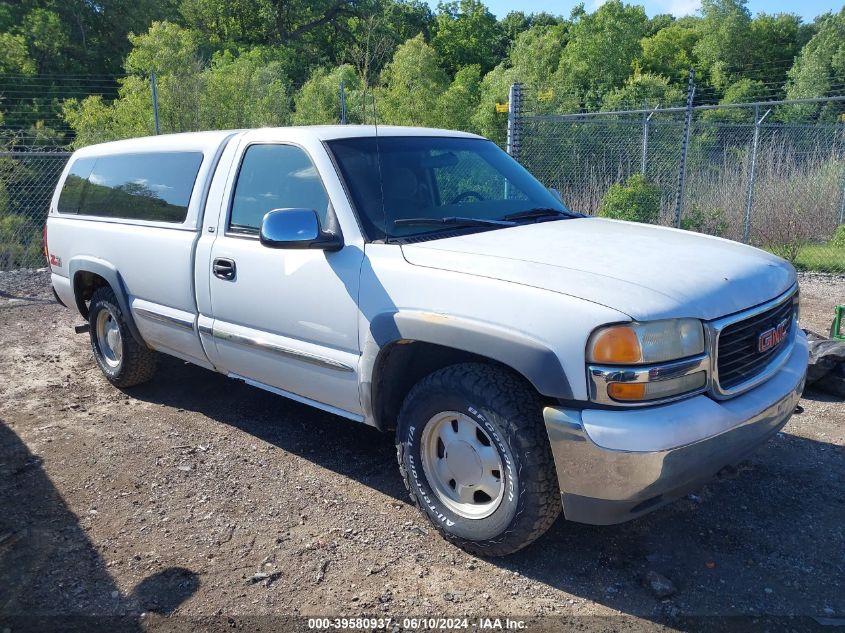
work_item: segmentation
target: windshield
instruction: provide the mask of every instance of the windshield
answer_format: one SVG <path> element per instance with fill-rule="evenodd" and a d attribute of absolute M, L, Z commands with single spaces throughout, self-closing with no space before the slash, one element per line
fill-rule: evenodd
<path fill-rule="evenodd" d="M 503 221 L 505 217 L 537 209 L 567 212 L 561 202 L 520 165 L 493 143 L 483 139 L 447 137 L 367 137 L 332 140 L 328 143 L 359 215 L 364 230 L 370 240 L 434 234 L 445 231 L 454 231 L 456 226 L 477 230 L 512 226 L 514 221 Z"/>

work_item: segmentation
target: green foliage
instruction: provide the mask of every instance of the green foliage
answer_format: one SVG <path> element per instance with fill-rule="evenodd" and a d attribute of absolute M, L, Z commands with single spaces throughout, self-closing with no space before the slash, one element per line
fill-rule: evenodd
<path fill-rule="evenodd" d="M 603 198 L 598 212 L 598 216 L 614 219 L 646 223 L 656 223 L 659 217 L 661 190 L 656 184 L 650 182 L 641 174 L 634 174 L 627 179 L 624 184 L 615 184 L 610 187 Z"/>
<path fill-rule="evenodd" d="M 561 61 L 554 80 L 559 92 L 576 97 L 583 107 L 591 109 L 600 105 L 602 99 L 610 90 L 623 84 L 630 74 L 633 61 L 641 55 L 641 40 L 647 31 L 648 21 L 643 7 L 622 4 L 621 0 L 609 0 L 593 13 L 580 16 L 569 32 L 569 40 L 562 53 Z"/>
<path fill-rule="evenodd" d="M 340 82 L 343 81 L 346 98 L 348 122 L 353 123 L 361 123 L 365 120 L 363 109 L 361 82 L 353 67 L 349 65 L 343 65 L 333 70 L 319 69 L 312 74 L 310 79 L 294 94 L 294 112 L 291 119 L 293 123 L 299 125 L 339 123 L 341 115 L 339 97 Z"/>
<path fill-rule="evenodd" d="M 449 88 L 441 94 L 437 101 L 436 108 L 436 125 L 442 128 L 469 131 L 473 130 L 472 115 L 473 109 L 479 100 L 481 81 L 480 67 L 476 65 L 470 65 L 459 70 Z"/>
<path fill-rule="evenodd" d="M 700 70 L 713 86 L 721 90 L 734 81 L 736 71 L 747 64 L 752 52 L 751 31 L 751 15 L 746 5 L 748 0 L 702 0 L 702 19 L 697 25 L 700 36 L 694 47 L 694 54 Z"/>
<path fill-rule="evenodd" d="M 0 50 L 4 51 L 0 59 L 0 73 L 19 73 L 27 75 L 33 75 L 37 70 L 37 66 L 34 60 L 30 57 L 26 40 L 22 35 L 7 32 L 5 33 L 0 33 Z"/>
<path fill-rule="evenodd" d="M 504 64 L 500 64 L 484 77 L 481 83 L 479 103 L 471 117 L 472 127 L 480 134 L 495 141 L 501 145 L 505 144 L 507 119 L 504 114 L 496 112 L 496 103 L 507 103 L 509 88 L 515 80 L 515 73 L 513 69 L 507 68 Z"/>
<path fill-rule="evenodd" d="M 559 24 L 534 26 L 519 34 L 513 43 L 509 57 L 510 62 L 516 76 L 525 84 L 535 90 L 543 92 L 554 88 L 554 75 L 560 63 L 561 56 L 567 41 L 567 26 Z"/>
<path fill-rule="evenodd" d="M 694 206 L 686 211 L 681 221 L 681 228 L 685 230 L 708 234 L 716 236 L 722 236 L 726 234 L 728 230 L 728 224 L 725 218 L 725 213 L 723 209 L 716 208 L 710 209 L 703 209 L 698 206 Z"/>
<path fill-rule="evenodd" d="M 648 73 L 634 72 L 636 73 L 627 79 L 622 87 L 613 89 L 603 100 L 602 109 L 607 110 L 665 107 L 676 105 L 684 100 L 684 93 L 679 86 L 671 84 L 668 78 Z"/>
<path fill-rule="evenodd" d="M 642 53 L 638 63 L 642 70 L 666 77 L 681 84 L 687 80 L 690 68 L 695 66 L 693 50 L 699 38 L 699 31 L 693 27 L 676 24 L 672 24 L 641 40 Z"/>
<path fill-rule="evenodd" d="M 839 225 L 836 229 L 833 237 L 830 242 L 830 245 L 837 248 L 845 248 L 845 225 Z"/>
<path fill-rule="evenodd" d="M 435 34 L 432 40 L 432 45 L 439 55 L 441 64 L 450 74 L 454 74 L 459 68 L 470 65 L 479 65 L 483 73 L 491 70 L 501 58 L 504 32 L 496 19 L 480 0 L 458 0 L 439 4 L 436 19 Z"/>
<path fill-rule="evenodd" d="M 125 67 L 126 71 L 131 74 L 146 75 L 153 71 L 159 75 L 174 74 L 194 66 L 199 57 L 199 38 L 196 32 L 170 22 L 153 22 L 145 33 L 138 35 L 130 33 L 128 37 L 132 45 L 132 49 L 126 58 Z"/>
<path fill-rule="evenodd" d="M 382 74 L 383 88 L 377 91 L 377 113 L 380 120 L 399 125 L 432 126 L 437 122 L 436 108 L 440 96 L 449 86 L 447 73 L 439 66 L 437 52 L 424 41 L 422 35 L 418 35 L 400 46 Z"/>
<path fill-rule="evenodd" d="M 40 230 L 31 226 L 31 222 L 25 216 L 13 214 L 5 215 L 0 211 L 0 269 L 10 269 L 35 267 L 44 265 L 44 257 L 42 249 L 42 235 Z"/>
<path fill-rule="evenodd" d="M 822 96 L 829 94 L 833 86 L 842 86 L 845 81 L 845 7 L 838 14 L 826 14 L 819 19 L 818 31 L 803 48 L 789 71 L 786 89 L 788 98 L 808 98 Z M 790 106 L 786 119 L 800 119 L 816 113 L 827 119 L 833 119 L 836 114 L 836 106 L 827 106 L 828 111 L 820 111 L 821 106 L 811 104 Z"/>

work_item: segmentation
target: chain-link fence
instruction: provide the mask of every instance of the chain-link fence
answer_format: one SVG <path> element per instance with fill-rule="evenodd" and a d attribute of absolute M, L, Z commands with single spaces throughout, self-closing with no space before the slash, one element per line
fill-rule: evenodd
<path fill-rule="evenodd" d="M 45 262 L 42 244 L 42 232 L 55 186 L 71 153 L 58 151 L 0 151 L 0 270 L 44 266 Z"/>
<path fill-rule="evenodd" d="M 511 88 L 506 147 L 539 179 L 560 192 L 565 202 L 575 210 L 684 228 L 748 242 L 784 256 L 803 269 L 845 273 L 845 102 L 845 97 L 794 102 L 777 102 L 723 106 L 704 105 L 594 113 L 558 114 L 556 102 L 517 85 Z M 57 150 L 63 141 L 50 130 L 62 128 L 58 120 L 15 130 L 4 128 L 7 151 L 0 151 L 0 270 L 42 265 L 41 232 L 53 190 L 69 153 Z"/>
<path fill-rule="evenodd" d="M 567 114 L 546 114 L 524 93 L 512 109 L 512 153 L 547 186 L 557 189 L 568 206 L 577 211 L 675 226 L 751 243 L 787 258 L 800 269 L 844 273 L 845 267 L 845 125 L 842 117 L 845 107 L 843 97 L 820 100 L 717 106 L 675 107 L 603 113 Z M 689 114 L 689 132 L 685 135 L 685 122 Z"/>

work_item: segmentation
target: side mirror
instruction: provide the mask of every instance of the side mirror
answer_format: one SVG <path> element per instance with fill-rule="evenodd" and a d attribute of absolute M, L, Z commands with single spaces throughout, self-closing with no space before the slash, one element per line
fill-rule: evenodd
<path fill-rule="evenodd" d="M 317 212 L 312 209 L 290 208 L 288 209 L 275 209 L 268 212 L 262 220 L 259 237 L 262 245 L 272 248 L 320 249 L 330 251 L 339 250 L 343 245 L 342 237 L 322 230 Z"/>

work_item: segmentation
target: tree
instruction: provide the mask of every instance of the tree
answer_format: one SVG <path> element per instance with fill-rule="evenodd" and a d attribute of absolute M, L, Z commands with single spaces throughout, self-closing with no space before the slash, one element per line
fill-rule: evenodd
<path fill-rule="evenodd" d="M 507 115 L 496 110 L 496 104 L 501 103 L 507 103 L 509 90 L 515 79 L 514 70 L 501 63 L 483 77 L 480 87 L 479 103 L 471 117 L 472 128 L 482 135 L 493 140 L 499 144 L 504 145 L 506 138 Z"/>
<path fill-rule="evenodd" d="M 392 124 L 424 126 L 433 125 L 437 117 L 436 109 L 438 100 L 449 84 L 448 78 L 444 70 L 438 65 L 438 56 L 434 49 L 425 42 L 420 34 L 401 45 L 383 72 L 383 88 L 377 91 L 376 107 L 378 119 Z"/>
<path fill-rule="evenodd" d="M 671 80 L 679 82 L 686 81 L 690 69 L 695 65 L 693 51 L 701 33 L 693 27 L 679 24 L 672 24 L 641 40 L 642 53 L 638 61 L 639 68 L 643 71 L 667 77 Z"/>
<path fill-rule="evenodd" d="M 469 131 L 473 131 L 472 116 L 473 112 L 479 101 L 481 80 L 480 67 L 476 64 L 460 69 L 448 89 L 438 98 L 436 106 L 436 125 L 442 128 Z"/>
<path fill-rule="evenodd" d="M 603 100 L 602 109 L 610 111 L 615 110 L 645 108 L 667 107 L 677 105 L 684 100 L 684 92 L 679 86 L 671 84 L 667 77 L 637 71 L 625 81 L 623 86 L 612 90 Z"/>
<path fill-rule="evenodd" d="M 357 14 L 358 0 L 182 0 L 181 11 L 189 26 L 207 34 L 213 43 L 236 44 L 275 44 L 290 45 L 316 31 L 335 27 L 344 19 Z"/>
<path fill-rule="evenodd" d="M 491 70 L 502 57 L 503 32 L 499 24 L 484 4 L 477 0 L 461 0 L 439 4 L 436 19 L 435 34 L 432 40 L 432 45 L 438 53 L 441 65 L 453 76 L 459 68 L 477 63 L 483 72 Z"/>
<path fill-rule="evenodd" d="M 748 0 L 702 0 L 702 18 L 697 24 L 700 36 L 694 48 L 694 53 L 699 69 L 712 86 L 721 91 L 740 77 L 752 56 L 753 46 L 751 35 L 751 16 L 746 4 Z"/>
<path fill-rule="evenodd" d="M 219 129 L 286 125 L 290 120 L 291 87 L 286 70 L 292 62 L 290 50 L 284 47 L 255 47 L 236 56 L 227 51 L 214 57 L 210 67 L 202 74 L 203 85 L 199 129 Z"/>
<path fill-rule="evenodd" d="M 640 6 L 625 5 L 619 0 L 609 0 L 591 15 L 573 11 L 577 20 L 569 32 L 569 40 L 563 51 L 560 64 L 555 76 L 555 84 L 561 93 L 576 98 L 581 108 L 591 109 L 597 107 L 606 93 L 615 87 L 621 85 L 630 74 L 633 61 L 641 55 L 641 40 L 646 32 L 648 21 L 644 9 Z"/>
<path fill-rule="evenodd" d="M 330 70 L 324 69 L 317 69 L 308 80 L 294 95 L 295 108 L 292 117 L 292 122 L 297 125 L 322 124 L 338 123 L 340 119 L 340 102 L 339 98 L 340 82 L 343 81 L 346 97 L 348 119 L 350 123 L 360 123 L 366 120 L 361 110 L 361 80 L 352 65 L 344 65 Z"/>
<path fill-rule="evenodd" d="M 125 68 L 128 73 L 144 75 L 154 72 L 161 76 L 168 74 L 175 74 L 192 67 L 199 61 L 199 38 L 196 32 L 170 22 L 153 22 L 145 33 L 138 35 L 130 33 L 128 37 L 133 47 L 126 59 Z"/>
<path fill-rule="evenodd" d="M 824 14 L 817 21 L 818 31 L 803 48 L 788 73 L 786 92 L 789 99 L 818 97 L 829 94 L 833 87 L 845 85 L 845 7 L 838 14 Z M 837 109 L 830 106 L 824 107 L 811 104 L 803 104 L 788 107 L 787 118 L 804 118 L 816 114 L 826 119 L 834 119 Z"/>
<path fill-rule="evenodd" d="M 567 41 L 567 27 L 564 23 L 551 26 L 534 26 L 518 35 L 514 42 L 509 56 L 509 60 L 517 79 L 539 93 L 547 91 L 554 86 L 554 75 L 560 63 L 562 53 Z"/>

